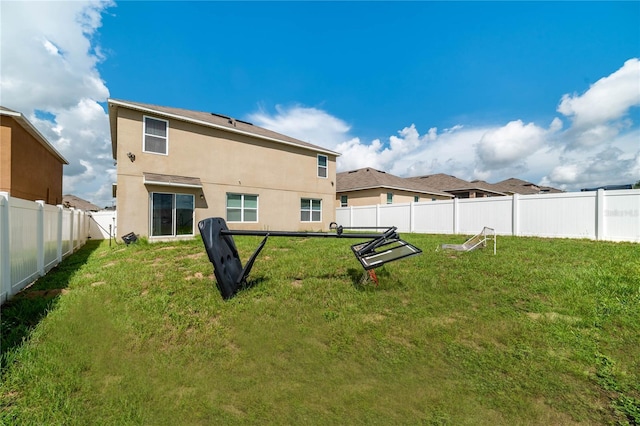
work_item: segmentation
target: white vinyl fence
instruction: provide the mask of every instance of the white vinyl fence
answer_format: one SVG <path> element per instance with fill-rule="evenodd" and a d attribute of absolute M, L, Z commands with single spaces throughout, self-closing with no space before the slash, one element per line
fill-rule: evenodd
<path fill-rule="evenodd" d="M 88 212 L 89 230 L 89 238 L 98 240 L 103 239 L 108 239 L 116 236 L 116 224 L 117 214 L 116 210 L 103 210 L 96 212 Z"/>
<path fill-rule="evenodd" d="M 396 226 L 400 232 L 474 235 L 486 226 L 495 229 L 496 233 L 502 235 L 568 238 L 584 238 L 598 240 L 640 242 L 640 190 L 600 190 L 596 191 L 552 194 L 519 195 L 500 197 L 441 200 L 427 202 L 336 208 L 336 222 L 343 226 Z"/>
<path fill-rule="evenodd" d="M 12 197 L 7 192 L 0 192 L 0 303 L 3 303 L 33 281 L 42 276 L 85 243 L 89 234 L 89 221 L 84 211 L 48 205 L 41 201 L 34 202 Z"/>

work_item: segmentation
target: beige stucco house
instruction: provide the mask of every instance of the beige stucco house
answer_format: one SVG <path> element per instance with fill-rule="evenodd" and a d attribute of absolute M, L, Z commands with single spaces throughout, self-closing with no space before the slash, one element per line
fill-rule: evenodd
<path fill-rule="evenodd" d="M 14 197 L 34 201 L 42 200 L 51 205 L 56 205 L 62 202 L 62 190 L 63 168 L 68 162 L 25 117 L 22 113 L 0 106 L 0 191 L 9 193 Z"/>
<path fill-rule="evenodd" d="M 391 204 L 428 201 L 454 198 L 451 194 L 431 188 L 371 167 L 337 173 L 336 207 L 364 206 L 382 204 Z"/>
<path fill-rule="evenodd" d="M 198 233 L 197 222 L 208 217 L 224 217 L 230 229 L 273 230 L 327 230 L 335 217 L 336 152 L 229 117 L 217 114 L 111 99 L 108 103 L 111 131 L 113 156 L 117 163 L 117 235 L 121 236 L 131 232 L 148 237 L 150 241 L 192 237 Z"/>

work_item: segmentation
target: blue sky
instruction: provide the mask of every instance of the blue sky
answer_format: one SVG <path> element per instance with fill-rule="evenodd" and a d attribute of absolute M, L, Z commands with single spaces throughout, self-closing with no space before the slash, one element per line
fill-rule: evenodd
<path fill-rule="evenodd" d="M 568 190 L 605 184 L 632 183 L 640 179 L 640 2 L 115 2 L 1 2 L 0 104 L 24 113 L 71 163 L 65 170 L 64 191 L 103 205 L 111 205 L 110 186 L 115 179 L 105 102 L 108 97 L 230 115 L 342 153 L 337 165 L 341 171 L 369 165 L 401 176 L 446 173 L 465 179 L 483 179 L 493 183 L 511 176 Z"/>

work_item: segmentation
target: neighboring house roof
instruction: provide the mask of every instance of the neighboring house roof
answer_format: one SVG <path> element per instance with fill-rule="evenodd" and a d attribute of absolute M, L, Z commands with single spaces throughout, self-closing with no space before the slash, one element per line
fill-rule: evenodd
<path fill-rule="evenodd" d="M 613 185 L 605 185 L 596 187 L 588 188 L 582 188 L 581 191 L 583 192 L 596 191 L 601 189 L 606 190 L 618 190 L 629 189 L 633 189 L 633 184 L 617 184 Z"/>
<path fill-rule="evenodd" d="M 503 189 L 507 193 L 511 194 L 516 193 L 525 195 L 529 194 L 550 193 L 560 193 L 564 191 L 551 187 L 543 186 L 539 186 L 533 183 L 519 179 L 515 178 L 510 178 L 497 183 L 493 184 Z"/>
<path fill-rule="evenodd" d="M 113 157 L 116 158 L 117 146 L 117 131 L 116 133 L 117 114 L 110 113 L 112 109 L 116 109 L 122 107 L 160 116 L 174 119 L 223 130 L 234 133 L 248 135 L 262 139 L 287 145 L 291 145 L 321 153 L 332 155 L 339 156 L 340 154 L 319 146 L 290 137 L 267 129 L 256 126 L 251 123 L 223 115 L 207 112 L 202 112 L 154 105 L 122 100 L 108 99 L 112 143 Z"/>
<path fill-rule="evenodd" d="M 19 124 L 47 150 L 63 164 L 70 164 L 47 140 L 31 123 L 22 113 L 0 106 L 0 115 L 10 117 L 14 119 Z"/>
<path fill-rule="evenodd" d="M 452 195 L 427 186 L 415 183 L 410 180 L 368 167 L 346 172 L 337 173 L 336 178 L 336 193 L 377 188 L 383 188 L 407 191 L 447 197 L 452 197 Z"/>
<path fill-rule="evenodd" d="M 102 210 L 98 206 L 76 196 L 74 195 L 69 194 L 63 195 L 62 204 L 66 207 L 70 207 L 81 210 L 88 211 L 97 211 Z"/>
<path fill-rule="evenodd" d="M 427 175 L 408 178 L 407 179 L 420 185 L 425 185 L 432 188 L 437 188 L 438 190 L 450 193 L 456 193 L 474 191 L 486 193 L 490 195 L 507 195 L 494 185 L 488 183 L 483 181 L 476 181 L 470 182 L 456 177 L 454 176 L 440 173 L 438 174 Z"/>

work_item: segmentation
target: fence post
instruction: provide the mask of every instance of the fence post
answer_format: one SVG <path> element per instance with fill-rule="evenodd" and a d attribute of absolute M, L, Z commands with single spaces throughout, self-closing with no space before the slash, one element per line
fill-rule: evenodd
<path fill-rule="evenodd" d="M 44 276 L 45 272 L 44 271 L 44 210 L 45 200 L 35 200 L 36 204 L 38 204 L 37 217 L 36 231 L 37 233 L 36 237 L 37 253 L 37 270 L 39 276 Z"/>
<path fill-rule="evenodd" d="M 604 240 L 605 238 L 606 227 L 605 220 L 605 204 L 606 202 L 604 189 L 598 189 L 596 195 L 596 210 L 595 214 L 596 226 L 596 240 Z"/>
<path fill-rule="evenodd" d="M 519 236 L 520 232 L 519 221 L 520 214 L 519 213 L 519 207 L 520 197 L 518 193 L 514 193 L 512 197 L 512 236 Z"/>
<path fill-rule="evenodd" d="M 75 208 L 70 208 L 69 223 L 69 255 L 73 253 L 74 251 L 75 244 L 74 237 L 74 218 L 75 220 L 74 213 Z"/>
<path fill-rule="evenodd" d="M 453 233 L 454 235 L 458 234 L 459 230 L 459 200 L 456 196 L 453 201 Z"/>
<path fill-rule="evenodd" d="M 376 204 L 376 227 L 380 227 L 380 204 Z"/>
<path fill-rule="evenodd" d="M 57 220 L 58 224 L 57 231 L 57 260 L 56 264 L 62 263 L 62 239 L 63 217 L 63 205 L 57 205 L 58 211 L 58 215 Z"/>
<path fill-rule="evenodd" d="M 11 272 L 10 268 L 11 264 L 10 239 L 10 222 L 9 224 L 10 198 L 8 192 L 0 192 L 0 304 L 4 302 L 9 297 L 11 289 Z"/>
<path fill-rule="evenodd" d="M 410 207 L 409 216 L 410 214 L 409 223 L 409 232 L 412 233 L 414 232 L 415 226 L 415 213 L 414 202 L 412 202 L 410 203 Z"/>
<path fill-rule="evenodd" d="M 349 226 L 354 226 L 353 223 L 353 206 L 350 206 L 349 209 Z"/>

